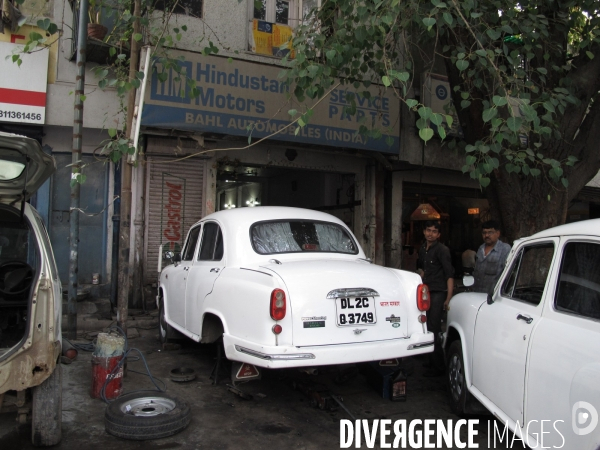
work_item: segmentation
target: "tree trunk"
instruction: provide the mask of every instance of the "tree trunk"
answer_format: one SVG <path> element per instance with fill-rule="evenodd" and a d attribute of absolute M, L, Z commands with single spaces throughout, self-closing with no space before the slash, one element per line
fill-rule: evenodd
<path fill-rule="evenodd" d="M 512 243 L 515 239 L 525 237 L 548 228 L 563 224 L 566 219 L 568 200 L 566 190 L 558 190 L 547 180 L 542 177 L 536 177 L 510 174 L 502 169 L 495 173 L 491 180 L 490 186 L 485 190 L 492 209 L 503 225 L 504 242 Z"/>

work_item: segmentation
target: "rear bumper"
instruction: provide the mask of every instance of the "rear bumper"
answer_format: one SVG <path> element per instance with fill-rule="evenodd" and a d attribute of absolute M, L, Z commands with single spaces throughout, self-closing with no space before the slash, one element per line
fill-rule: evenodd
<path fill-rule="evenodd" d="M 231 360 L 248 363 L 261 367 L 274 369 L 279 368 L 304 367 L 355 363 L 405 357 L 432 352 L 434 342 L 432 333 L 415 333 L 410 338 L 360 343 L 300 347 L 286 346 L 265 346 L 250 342 L 227 334 L 222 335 L 227 358 Z"/>

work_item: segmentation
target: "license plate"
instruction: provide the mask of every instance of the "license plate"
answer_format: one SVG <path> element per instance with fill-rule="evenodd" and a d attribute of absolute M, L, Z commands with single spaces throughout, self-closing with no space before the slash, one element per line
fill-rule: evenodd
<path fill-rule="evenodd" d="M 376 324 L 375 301 L 374 297 L 353 297 L 349 298 L 336 298 L 336 320 L 338 326 L 369 325 Z"/>

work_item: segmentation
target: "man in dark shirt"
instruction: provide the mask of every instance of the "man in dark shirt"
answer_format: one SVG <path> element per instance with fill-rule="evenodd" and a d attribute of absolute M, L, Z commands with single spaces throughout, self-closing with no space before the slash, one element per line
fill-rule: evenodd
<path fill-rule="evenodd" d="M 425 242 L 420 249 L 417 265 L 417 271 L 429 289 L 431 298 L 431 305 L 427 315 L 427 329 L 434 334 L 434 351 L 430 356 L 430 369 L 423 375 L 428 377 L 439 376 L 443 374 L 445 370 L 444 358 L 439 335 L 441 331 L 441 324 L 443 312 L 447 308 L 453 293 L 454 282 L 453 278 L 454 270 L 451 261 L 451 255 L 449 249 L 438 241 L 441 235 L 439 221 L 426 221 L 424 230 Z"/>

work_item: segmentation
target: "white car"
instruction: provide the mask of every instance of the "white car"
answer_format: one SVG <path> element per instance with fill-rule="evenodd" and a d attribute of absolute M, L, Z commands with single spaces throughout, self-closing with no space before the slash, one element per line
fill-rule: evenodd
<path fill-rule="evenodd" d="M 42 218 L 27 201 L 32 195 L 56 169 L 55 160 L 50 156 L 45 154 L 36 140 L 22 136 L 0 132 L 0 411 L 3 404 L 18 403 L 19 422 L 24 423 L 29 412 L 32 418 L 32 442 L 36 445 L 56 445 L 61 439 L 62 396 L 60 356 L 62 347 L 61 326 L 62 303 L 61 286 L 51 246 Z M 28 390 L 32 391 L 32 402 L 29 402 Z"/>
<path fill-rule="evenodd" d="M 226 355 L 229 360 L 270 368 L 306 367 L 383 360 L 431 352 L 433 348 L 433 334 L 427 331 L 425 313 L 429 306 L 429 292 L 416 274 L 370 264 L 345 223 L 331 215 L 311 210 L 283 207 L 248 207 L 222 211 L 210 214 L 190 228 L 181 255 L 161 271 L 157 300 L 160 311 L 160 335 L 163 342 L 174 329 L 196 341 L 210 343 L 222 338 Z"/>
<path fill-rule="evenodd" d="M 556 227 L 515 242 L 503 273 L 492 294 L 461 293 L 451 300 L 444 346 L 446 353 L 451 402 L 453 410 L 458 414 L 475 412 L 478 401 L 532 448 L 554 448 L 592 450 L 600 448 L 600 427 L 598 423 L 600 403 L 600 218 Z"/>

